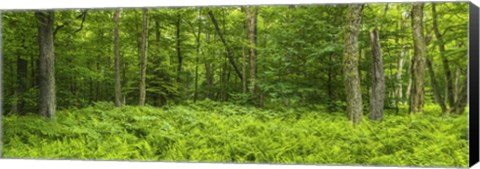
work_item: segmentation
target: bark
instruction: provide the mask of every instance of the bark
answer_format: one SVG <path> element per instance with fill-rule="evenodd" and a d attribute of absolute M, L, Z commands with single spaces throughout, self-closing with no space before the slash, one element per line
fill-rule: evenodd
<path fill-rule="evenodd" d="M 412 82 L 412 77 L 410 73 L 407 74 L 409 74 L 407 87 L 405 91 L 405 98 L 410 99 L 411 90 Z M 408 67 L 408 70 L 405 72 L 411 72 L 412 66 L 411 61 Z M 411 60 L 412 59 L 409 55 L 409 57 L 407 57 L 407 60 Z"/>
<path fill-rule="evenodd" d="M 402 102 L 403 102 L 403 93 L 402 76 L 404 67 L 405 59 L 406 61 L 405 56 L 408 52 L 407 45 L 404 44 L 403 39 L 403 38 L 396 37 L 395 39 L 397 44 L 400 45 L 402 45 L 400 56 L 398 60 L 397 67 L 396 79 L 394 95 L 396 99 L 396 103 L 397 111 L 398 113 L 398 104 Z M 396 23 L 397 31 L 403 30 L 405 29 L 404 24 L 403 18 L 401 17 L 397 25 Z"/>
<path fill-rule="evenodd" d="M 256 56 L 257 50 L 256 52 L 257 38 L 257 12 L 258 8 L 254 7 L 250 7 L 246 9 L 247 15 L 247 31 L 250 49 L 250 85 L 249 89 L 251 92 L 252 96 L 256 96 L 258 91 L 256 83 Z"/>
<path fill-rule="evenodd" d="M 95 81 L 96 81 L 95 94 L 96 98 L 95 96 L 95 101 L 99 101 L 100 99 L 100 80 L 96 79 Z M 95 61 L 96 65 L 95 70 L 97 71 L 95 72 L 100 72 L 100 55 L 97 55 L 97 57 Z"/>
<path fill-rule="evenodd" d="M 236 65 L 235 61 L 233 57 L 233 53 L 228 45 L 225 40 L 223 36 L 223 35 L 220 30 L 217 22 L 212 12 L 213 11 L 208 11 L 208 13 L 211 19 L 214 24 L 216 31 L 218 34 L 227 51 L 227 55 L 230 63 L 234 68 L 236 72 L 238 77 L 242 80 L 244 80 L 241 73 Z"/>
<path fill-rule="evenodd" d="M 454 105 L 450 110 L 449 112 L 455 114 L 463 114 L 465 111 L 466 106 L 468 102 L 468 80 L 466 79 L 469 79 L 465 77 L 464 79 L 465 79 L 463 84 L 458 93 L 457 92 L 457 97 L 456 101 Z"/>
<path fill-rule="evenodd" d="M 344 37 L 344 45 L 343 68 L 345 88 L 347 99 L 347 113 L 349 118 L 353 123 L 355 125 L 360 123 L 362 118 L 363 112 L 362 98 L 358 70 L 358 56 L 356 56 L 358 53 L 358 38 L 359 30 L 363 8 L 363 5 L 356 4 L 352 4 L 348 6 L 348 10 L 346 18 L 345 32 Z"/>
<path fill-rule="evenodd" d="M 246 59 L 245 48 L 246 47 L 242 46 L 242 74 L 246 75 Z M 247 82 L 248 81 L 244 80 L 242 82 L 242 91 L 243 93 L 247 93 Z"/>
<path fill-rule="evenodd" d="M 435 73 L 433 69 L 432 60 L 431 62 L 430 58 L 427 58 L 426 61 L 426 65 L 427 63 L 428 70 L 430 77 L 430 82 L 432 86 L 434 97 L 435 101 L 439 104 L 441 108 L 443 113 L 445 113 L 447 110 L 447 108 L 442 97 L 440 93 L 440 89 L 437 82 Z"/>
<path fill-rule="evenodd" d="M 328 107 L 329 113 L 333 112 L 334 110 L 335 105 L 334 104 L 334 97 L 333 92 L 334 94 L 333 88 L 333 84 L 332 86 L 333 80 L 333 76 L 334 78 L 333 71 L 333 66 L 331 65 L 329 65 L 328 70 L 327 91 L 328 95 Z M 329 56 L 329 63 L 334 63 L 332 54 L 330 55 Z"/>
<path fill-rule="evenodd" d="M 24 94 L 26 90 L 27 86 L 27 78 L 28 64 L 27 60 L 24 59 L 19 56 L 17 56 L 17 84 L 16 93 L 17 101 L 15 106 L 16 106 L 15 110 L 17 114 L 22 115 L 24 115 L 25 111 L 24 109 L 25 105 Z"/>
<path fill-rule="evenodd" d="M 454 93 L 453 82 L 450 68 L 448 59 L 445 55 L 445 44 L 443 40 L 442 34 L 440 32 L 438 28 L 438 16 L 436 12 L 436 4 L 434 3 L 433 2 L 432 7 L 433 27 L 435 36 L 438 42 L 438 46 L 440 54 L 440 56 L 442 59 L 443 67 L 446 79 L 447 85 L 447 91 L 446 95 L 448 102 L 450 106 L 453 106 L 455 101 L 454 97 Z"/>
<path fill-rule="evenodd" d="M 385 93 L 385 81 L 383 65 L 383 61 L 379 39 L 379 33 L 376 27 L 370 34 L 371 49 L 372 55 L 372 87 L 370 101 L 370 111 L 371 109 L 370 119 L 375 120 L 382 120 L 384 111 Z"/>
<path fill-rule="evenodd" d="M 242 74 L 245 75 L 245 80 L 242 80 L 242 91 L 243 93 L 247 93 L 248 89 L 247 87 L 246 72 L 247 66 L 246 62 L 247 62 L 245 45 L 242 45 Z M 246 35 L 247 24 L 248 20 L 246 19 L 243 24 L 242 35 Z M 242 12 L 246 12 L 246 8 L 242 7 Z M 247 38 L 249 37 L 247 36 L 246 36 Z"/>
<path fill-rule="evenodd" d="M 34 88 L 38 87 L 37 84 L 39 84 L 35 82 L 37 82 L 36 73 L 35 73 L 37 69 L 35 66 L 37 58 L 36 60 L 33 54 L 32 56 L 31 54 L 30 58 L 31 74 L 31 87 Z"/>
<path fill-rule="evenodd" d="M 412 10 L 412 34 L 414 42 L 414 56 L 412 60 L 411 74 L 412 76 L 412 83 L 409 107 L 409 112 L 412 113 L 422 112 L 424 104 L 424 87 L 425 65 L 425 59 L 427 54 L 425 38 L 424 38 L 422 22 L 423 24 L 423 11 L 424 3 L 414 3 Z"/>
<path fill-rule="evenodd" d="M 196 53 L 195 70 L 195 83 L 194 102 L 196 102 L 198 98 L 198 69 L 200 50 L 200 37 L 202 28 L 201 25 L 201 12 L 202 11 L 198 10 L 198 28 L 196 38 Z"/>
<path fill-rule="evenodd" d="M 405 58 L 405 53 L 407 53 L 405 44 L 402 48 L 400 56 L 398 63 L 396 78 L 396 82 L 397 81 L 395 86 L 396 86 L 395 96 L 397 99 L 397 103 L 403 100 L 403 96 L 402 81 L 402 77 L 403 69 Z"/>
<path fill-rule="evenodd" d="M 146 76 L 147 60 L 148 40 L 147 41 L 148 35 L 148 9 L 144 8 L 143 11 L 143 24 L 142 30 L 143 28 L 142 35 L 140 61 L 140 71 L 141 69 L 140 76 L 140 94 L 139 103 L 140 107 L 145 105 L 146 93 Z"/>
<path fill-rule="evenodd" d="M 39 11 L 35 13 L 38 23 L 38 41 L 40 54 L 39 61 L 39 67 L 40 71 L 39 80 L 39 85 L 40 89 L 39 96 L 39 102 L 40 114 L 48 118 L 52 118 L 55 116 L 56 108 L 55 81 L 55 63 L 54 46 L 53 35 L 54 15 L 54 11 Z"/>
<path fill-rule="evenodd" d="M 3 16 L 0 10 L 0 24 L 1 22 L 0 27 L 0 80 L 2 83 L 0 83 L 0 134 L 0 139 L 1 140 L 0 143 L 0 157 L 2 157 L 3 143 L 3 136 L 2 138 L 3 132 L 3 124 L 2 126 L 3 118 L 3 111 L 4 113 L 3 107 L 3 79 L 3 55 L 2 36 L 2 32 L 3 28 L 2 28 L 3 22 L 2 20 Z"/>
<path fill-rule="evenodd" d="M 208 97 L 209 99 L 213 99 L 213 96 L 211 91 L 210 90 L 213 86 L 213 80 L 214 74 L 212 66 L 210 62 L 208 62 L 204 57 L 205 71 L 205 75 L 207 84 L 208 92 Z M 207 30 L 206 37 L 206 41 L 209 45 L 210 43 L 210 34 Z"/>
<path fill-rule="evenodd" d="M 114 44 L 115 66 L 115 105 L 118 107 L 122 106 L 121 105 L 121 91 L 120 68 L 120 51 L 119 32 L 119 18 L 120 10 L 118 9 L 116 9 L 114 13 L 114 20 L 115 24 L 114 33 Z"/>
<path fill-rule="evenodd" d="M 176 47 L 178 63 L 177 70 L 177 82 L 180 82 L 180 78 L 182 69 L 182 64 L 183 60 L 181 52 L 180 43 L 181 43 L 180 38 L 180 33 L 181 29 L 180 28 L 181 18 L 180 14 L 177 15 L 176 28 Z"/>
<path fill-rule="evenodd" d="M 459 95 L 455 93 L 459 93 L 461 85 L 460 84 L 460 69 L 458 66 L 455 70 L 454 87 L 455 85 L 454 90 L 454 96 L 455 96 L 454 100 L 458 100 L 457 96 Z"/>

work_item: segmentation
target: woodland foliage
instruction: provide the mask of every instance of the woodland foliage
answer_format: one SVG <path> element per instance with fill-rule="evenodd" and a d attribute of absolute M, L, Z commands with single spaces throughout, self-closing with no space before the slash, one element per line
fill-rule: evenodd
<path fill-rule="evenodd" d="M 32 115 L 26 116 L 7 116 L 4 120 L 4 158 L 76 159 L 97 160 L 181 161 L 201 162 L 269 163 L 290 164 L 392 165 L 397 166 L 447 166 L 466 167 L 468 163 L 468 134 L 466 114 L 457 117 L 445 116 L 439 113 L 440 106 L 426 105 L 424 113 L 409 116 L 406 106 L 398 114 L 388 111 L 383 122 L 370 122 L 366 116 L 356 128 L 352 127 L 342 111 L 326 115 L 319 107 L 302 108 L 264 109 L 206 100 L 193 104 L 167 106 L 162 108 L 127 106 L 116 109 L 113 103 L 100 102 L 85 108 L 60 111 L 55 121 L 42 119 Z"/>
<path fill-rule="evenodd" d="M 414 166 L 452 166 L 465 167 L 468 163 L 468 117 L 467 84 L 468 2 L 449 2 L 445 3 L 392 3 L 358 4 L 201 7 L 132 9 L 83 9 L 48 11 L 2 11 L 4 69 L 4 157 L 15 158 L 95 159 L 112 160 L 184 161 L 280 163 L 355 164 Z"/>

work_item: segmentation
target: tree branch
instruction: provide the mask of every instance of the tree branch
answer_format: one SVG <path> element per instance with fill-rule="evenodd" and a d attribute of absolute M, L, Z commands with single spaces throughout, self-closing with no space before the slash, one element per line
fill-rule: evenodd
<path fill-rule="evenodd" d="M 78 16 L 77 17 L 76 19 L 80 19 L 79 18 L 82 17 L 82 21 L 80 26 L 79 29 L 78 29 L 73 33 L 76 33 L 82 30 L 83 29 L 83 25 L 85 21 L 87 15 L 87 11 L 89 10 L 84 10 L 86 11 L 82 12 L 82 14 Z"/>

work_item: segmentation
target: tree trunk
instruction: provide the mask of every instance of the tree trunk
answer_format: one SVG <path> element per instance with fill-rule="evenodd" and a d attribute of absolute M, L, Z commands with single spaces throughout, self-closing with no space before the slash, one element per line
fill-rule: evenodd
<path fill-rule="evenodd" d="M 333 92 L 334 94 L 333 88 L 333 84 L 332 86 L 334 74 L 333 73 L 333 67 L 334 66 L 330 65 L 328 67 L 328 77 L 327 84 L 328 102 L 328 109 L 329 113 L 333 112 L 335 107 L 334 100 L 335 102 L 334 97 Z M 332 54 L 330 55 L 329 56 L 329 63 L 334 63 Z"/>
<path fill-rule="evenodd" d="M 246 77 L 247 62 L 245 45 L 242 45 L 242 75 L 244 75 L 245 79 L 246 80 L 242 80 L 242 91 L 244 94 L 247 93 L 248 90 L 247 85 L 247 75 Z M 243 23 L 242 36 L 244 36 L 248 38 L 248 35 L 246 33 L 248 19 L 245 19 Z M 243 7 L 242 8 L 242 12 L 246 12 L 247 9 Z"/>
<path fill-rule="evenodd" d="M 465 111 L 466 106 L 468 102 L 468 93 L 467 95 L 468 89 L 468 79 L 467 77 L 463 78 L 465 79 L 463 84 L 458 92 L 456 101 L 454 105 L 450 110 L 449 112 L 451 113 L 458 114 L 463 114 Z"/>
<path fill-rule="evenodd" d="M 213 96 L 211 90 L 213 86 L 213 80 L 214 74 L 211 63 L 204 57 L 205 72 L 206 84 L 208 90 L 207 95 L 209 99 L 213 99 Z M 205 39 L 207 44 L 210 44 L 210 33 L 211 32 L 207 31 L 205 37 L 206 35 Z"/>
<path fill-rule="evenodd" d="M 461 71 L 459 67 L 456 67 L 455 71 L 454 86 L 455 86 L 453 92 L 454 92 L 453 96 L 454 94 L 454 100 L 458 100 L 457 95 L 458 97 L 458 93 L 460 93 L 460 87 L 461 89 L 460 80 L 460 74 L 461 76 L 460 71 Z"/>
<path fill-rule="evenodd" d="M 196 102 L 198 98 L 198 69 L 200 50 L 200 37 L 202 29 L 201 28 L 202 23 L 201 16 L 202 18 L 200 8 L 198 11 L 198 28 L 196 38 L 196 54 L 195 71 L 195 83 L 194 98 L 194 102 Z"/>
<path fill-rule="evenodd" d="M 176 28 L 176 47 L 178 63 L 177 70 L 177 80 L 178 84 L 180 82 L 180 78 L 182 69 L 182 63 L 183 59 L 181 53 L 180 42 L 181 44 L 180 37 L 180 28 L 181 18 L 180 14 L 177 15 Z"/>
<path fill-rule="evenodd" d="M 123 75 L 122 73 L 122 78 L 124 82 L 123 83 L 124 88 L 127 88 L 128 90 L 128 82 L 127 73 L 128 63 L 129 62 L 125 61 L 125 56 L 121 56 L 121 61 L 123 61 L 122 68 L 123 72 L 122 70 Z M 122 105 L 127 105 L 126 101 L 128 97 L 128 92 L 125 92 L 122 99 Z"/>
<path fill-rule="evenodd" d="M 379 39 L 379 33 L 376 27 L 370 34 L 371 47 L 372 57 L 372 87 L 370 101 L 370 111 L 371 109 L 370 119 L 375 120 L 382 120 L 383 116 L 385 97 L 385 81 L 383 65 L 383 61 Z"/>
<path fill-rule="evenodd" d="M 355 125 L 360 123 L 362 119 L 363 111 L 361 88 L 359 79 L 358 68 L 358 56 L 356 56 L 358 53 L 358 38 L 359 30 L 363 8 L 363 5 L 357 4 L 350 4 L 348 7 L 348 12 L 347 12 L 345 29 L 344 40 L 344 45 L 343 68 L 345 88 L 347 99 L 347 113 L 349 118 L 353 123 Z"/>
<path fill-rule="evenodd" d="M 246 75 L 246 59 L 245 48 L 246 47 L 242 46 L 242 74 Z M 247 82 L 248 81 L 244 80 L 242 82 L 242 91 L 243 93 L 247 93 Z"/>
<path fill-rule="evenodd" d="M 257 30 L 257 10 L 259 10 L 255 7 L 250 7 L 246 9 L 247 15 L 247 31 L 250 48 L 250 85 L 249 89 L 251 92 L 252 96 L 256 97 L 257 95 L 256 75 L 256 55 L 257 51 L 256 50 Z"/>
<path fill-rule="evenodd" d="M 235 63 L 235 61 L 233 57 L 233 53 L 228 45 L 225 40 L 223 36 L 223 35 L 220 30 L 217 22 L 212 12 L 213 11 L 208 11 L 208 13 L 211 19 L 214 24 L 216 30 L 219 36 L 227 51 L 227 55 L 230 63 L 234 68 L 237 74 L 240 79 L 244 80 L 241 73 Z"/>
<path fill-rule="evenodd" d="M 442 97 L 440 93 L 440 89 L 438 85 L 438 83 L 436 79 L 435 73 L 433 69 L 432 61 L 428 58 L 426 60 L 426 65 L 427 63 L 428 70 L 430 77 L 430 82 L 432 86 L 434 97 L 436 102 L 439 104 L 441 108 L 443 113 L 445 113 L 447 110 L 446 106 Z"/>
<path fill-rule="evenodd" d="M 40 89 L 39 97 L 40 113 L 45 117 L 49 118 L 53 118 L 55 114 L 56 108 L 55 81 L 55 63 L 54 46 L 53 35 L 54 15 L 54 11 L 39 11 L 35 13 L 38 22 L 38 41 L 40 53 L 39 61 L 40 77 L 39 76 L 40 81 L 39 85 Z"/>
<path fill-rule="evenodd" d="M 114 44 L 115 66 L 115 105 L 118 107 L 122 106 L 121 105 L 121 91 L 120 68 L 120 53 L 119 34 L 119 18 L 120 10 L 118 9 L 116 9 L 114 13 L 114 20 L 115 24 L 114 35 Z"/>
<path fill-rule="evenodd" d="M 423 112 L 424 100 L 424 85 L 425 63 L 425 59 L 427 54 L 425 38 L 423 32 L 423 11 L 424 3 L 414 3 L 412 10 L 412 34 L 414 42 L 414 56 L 412 59 L 411 73 L 412 77 L 412 84 L 410 96 L 409 111 L 411 113 Z"/>
<path fill-rule="evenodd" d="M 447 91 L 446 96 L 450 107 L 453 106 L 455 101 L 454 96 L 452 75 L 450 68 L 448 59 L 445 55 L 445 49 L 444 42 L 442 36 L 439 31 L 438 26 L 437 19 L 438 17 L 436 11 L 436 3 L 432 3 L 432 9 L 433 25 L 435 36 L 438 42 L 438 46 L 441 58 L 442 58 L 444 72 L 445 74 L 447 85 Z"/>
<path fill-rule="evenodd" d="M 141 81 L 140 82 L 140 94 L 139 103 L 140 107 L 145 105 L 146 93 L 146 76 L 147 60 L 148 40 L 147 41 L 148 35 L 148 9 L 144 8 L 143 11 L 143 27 L 142 36 L 140 60 L 140 71 L 141 69 L 140 77 Z"/>
<path fill-rule="evenodd" d="M 4 113 L 3 104 L 4 93 L 3 92 L 3 80 L 4 82 L 3 75 L 3 55 L 2 36 L 2 32 L 3 28 L 2 28 L 3 22 L 2 20 L 3 16 L 0 10 L 0 21 L 1 25 L 0 23 L 0 81 L 1 81 L 0 86 L 0 123 L 3 122 L 3 117 Z M 4 132 L 3 131 L 3 126 L 0 126 L 0 133 L 3 133 L 1 134 L 0 135 L 0 144 L 0 157 L 2 157 L 3 148 L 3 138 L 2 136 Z"/>
<path fill-rule="evenodd" d="M 397 80 L 395 87 L 396 85 L 396 90 L 395 94 L 397 99 L 397 103 L 403 100 L 403 96 L 402 81 L 402 77 L 403 69 L 405 58 L 405 53 L 407 53 L 405 44 L 402 48 L 399 60 L 398 59 L 398 64 L 396 78 L 396 82 Z"/>
<path fill-rule="evenodd" d="M 24 115 L 25 111 L 24 109 L 25 105 L 24 94 L 26 90 L 27 86 L 27 78 L 28 64 L 27 60 L 24 59 L 20 57 L 21 53 L 17 53 L 17 81 L 16 96 L 15 94 L 16 100 L 16 106 L 14 110 L 15 110 L 18 115 Z"/>
<path fill-rule="evenodd" d="M 100 80 L 98 79 L 96 79 L 95 95 L 96 96 L 95 99 L 96 102 L 100 100 Z M 100 55 L 98 55 L 96 61 L 95 59 L 96 64 L 95 71 L 97 72 L 101 72 L 100 69 Z"/>
<path fill-rule="evenodd" d="M 32 56 L 31 54 L 30 59 L 31 75 L 31 88 L 35 88 L 38 87 L 36 81 L 37 83 L 36 73 L 34 72 L 37 72 L 36 69 L 35 65 L 36 63 L 37 58 L 36 60 L 33 54 Z"/>

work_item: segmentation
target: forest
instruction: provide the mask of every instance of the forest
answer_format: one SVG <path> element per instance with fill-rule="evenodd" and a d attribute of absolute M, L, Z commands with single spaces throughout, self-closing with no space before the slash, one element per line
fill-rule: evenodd
<path fill-rule="evenodd" d="M 3 44 L 3 157 L 10 158 L 170 161 L 301 164 L 324 164 L 467 167 L 468 163 L 468 102 L 467 98 L 468 24 L 468 2 L 449 2 L 445 3 L 391 3 L 312 5 L 277 5 L 212 7 L 93 9 L 18 11 L 3 11 L 1 17 Z"/>

